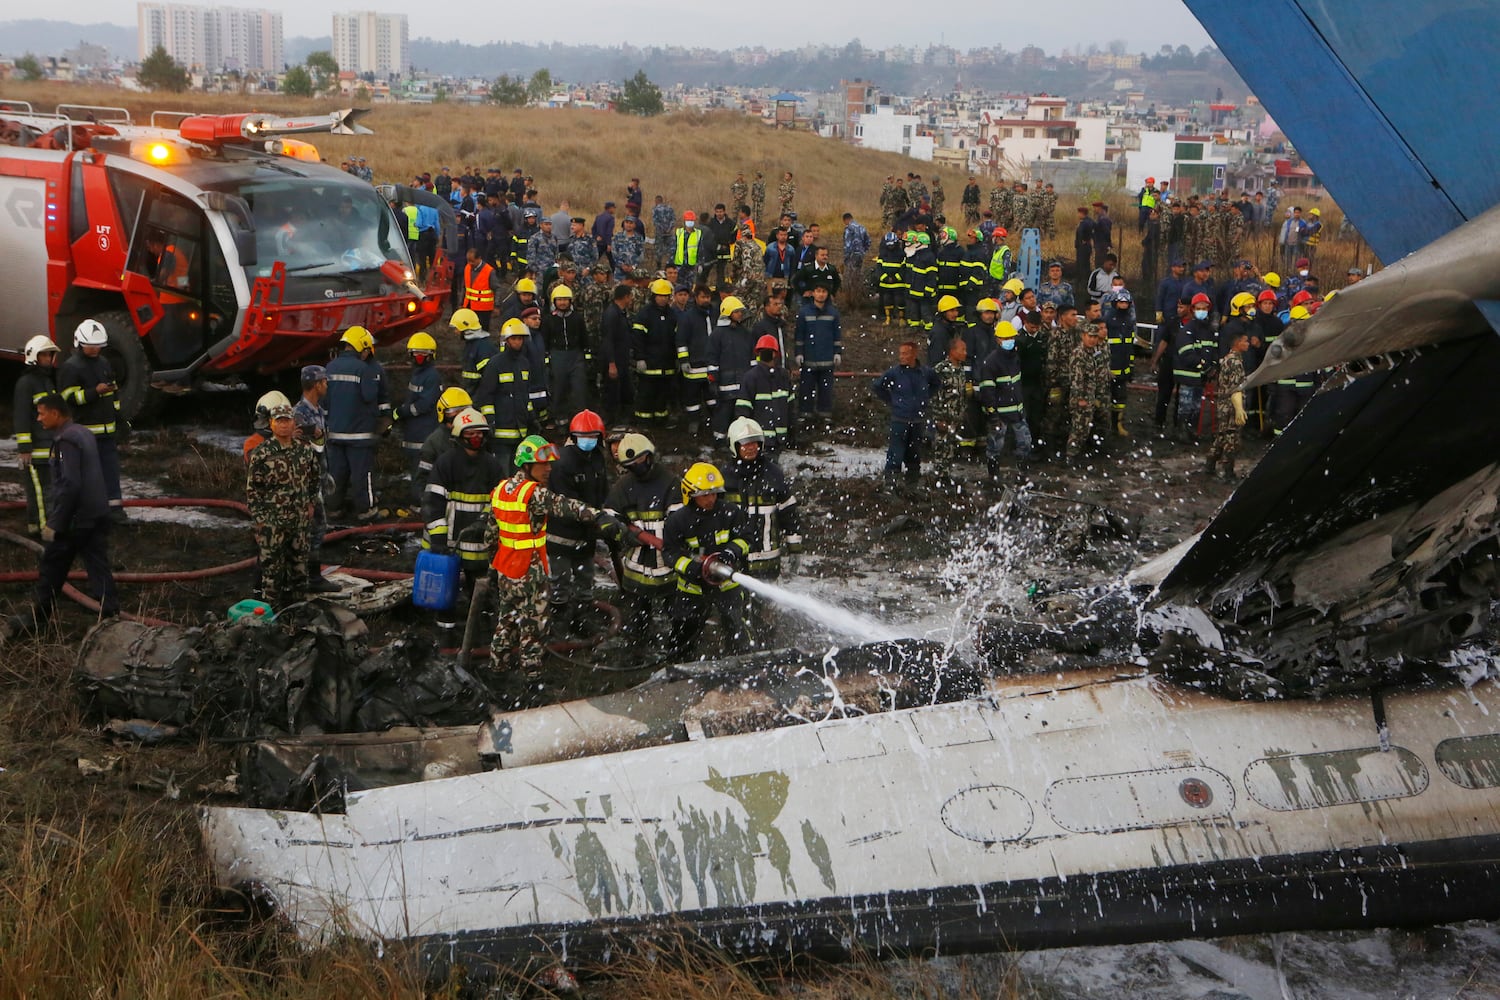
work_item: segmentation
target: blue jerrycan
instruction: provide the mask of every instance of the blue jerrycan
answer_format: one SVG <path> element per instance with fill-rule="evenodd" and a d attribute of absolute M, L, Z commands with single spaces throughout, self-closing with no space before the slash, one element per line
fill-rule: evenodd
<path fill-rule="evenodd" d="M 459 560 L 458 555 L 424 550 L 417 555 L 414 573 L 412 599 L 416 607 L 433 611 L 450 610 L 455 604 L 458 590 Z"/>

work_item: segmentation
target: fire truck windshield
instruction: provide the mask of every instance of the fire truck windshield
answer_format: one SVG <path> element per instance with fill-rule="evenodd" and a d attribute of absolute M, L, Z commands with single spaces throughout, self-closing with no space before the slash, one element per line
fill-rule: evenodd
<path fill-rule="evenodd" d="M 256 228 L 257 264 L 249 269 L 253 276 L 268 275 L 274 262 L 284 262 L 289 277 L 316 278 L 369 274 L 391 259 L 412 266 L 404 236 L 384 200 L 369 186 L 300 178 L 274 178 L 237 186 L 235 191 L 250 207 Z"/>

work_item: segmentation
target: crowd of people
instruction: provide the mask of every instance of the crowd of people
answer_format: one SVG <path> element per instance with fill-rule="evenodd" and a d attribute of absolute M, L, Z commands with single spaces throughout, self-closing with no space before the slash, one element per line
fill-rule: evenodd
<path fill-rule="evenodd" d="M 455 202 L 464 261 L 456 270 L 450 330 L 463 348 L 456 375 L 438 368 L 438 340 L 425 330 L 408 339 L 406 385 L 395 390 L 366 329 L 349 327 L 329 363 L 302 369 L 299 400 L 270 392 L 257 403 L 256 432 L 246 443 L 247 493 L 261 559 L 256 593 L 273 608 L 335 587 L 321 576 L 320 544 L 330 518 L 363 522 L 421 512 L 423 549 L 455 556 L 470 586 L 493 571 L 499 612 L 491 653 L 498 669 L 536 670 L 546 639 L 590 630 L 596 542 L 609 545 L 624 599 L 624 633 L 636 650 L 687 654 L 710 611 L 718 613 L 730 653 L 752 647 L 757 631 L 733 572 L 772 579 L 795 567 L 802 547 L 795 488 L 778 464 L 782 451 L 834 421 L 835 373 L 843 364 L 842 301 L 864 303 L 867 266 L 885 325 L 907 329 L 894 363 L 865 389 L 890 410 L 883 491 L 920 489 L 926 461 L 940 484 L 961 487 L 960 462 L 981 455 L 988 480 L 1006 480 L 1036 461 L 1085 462 L 1125 436 L 1127 394 L 1141 346 L 1138 310 L 1157 319 L 1145 370 L 1156 378 L 1155 425 L 1188 441 L 1209 440 L 1205 468 L 1232 477 L 1244 426 L 1278 434 L 1316 388 L 1313 376 L 1295 376 L 1247 397 L 1243 383 L 1288 325 L 1306 321 L 1324 300 L 1308 255 L 1293 259 L 1286 279 L 1240 258 L 1221 266 L 1247 212 L 1238 204 L 1173 202 L 1160 185 L 1142 190 L 1141 232 L 1151 239 L 1164 205 L 1182 226 L 1166 228 L 1170 272 L 1140 306 L 1119 269 L 1107 206 L 1079 207 L 1078 260 L 1088 268 L 1077 294 L 1054 259 L 1035 288 L 1018 277 L 1009 227 L 1051 228 L 1057 194 L 997 184 L 985 208 L 972 178 L 961 194 L 964 232 L 947 223 L 941 178 L 887 178 L 879 244 L 850 213 L 843 214 L 841 268 L 816 221 L 798 221 L 794 175 L 785 171 L 776 191 L 778 216 L 762 242 L 765 177 L 739 174 L 703 220 L 655 194 L 649 218 L 638 179 L 590 220 L 561 207 L 545 215 L 530 176 L 442 170 L 413 182 Z M 28 473 L 29 526 L 49 543 L 31 627 L 45 620 L 70 562 L 81 555 L 107 608 L 119 606 L 100 549 L 111 517 L 122 517 L 115 436 L 116 384 L 92 320 L 74 331 L 74 352 L 60 370 L 52 341 L 36 337 L 17 394 L 17 438 Z M 87 434 L 93 453 L 60 464 L 98 466 L 98 475 L 53 474 L 88 502 L 59 505 L 48 490 L 46 456 L 73 415 Z M 378 496 L 374 460 L 382 438 L 397 432 L 411 484 L 402 497 Z M 723 461 L 693 463 L 679 474 L 647 434 L 685 433 Z M 457 628 L 457 608 L 436 614 L 440 628 Z M 1293 230 L 1299 248 L 1316 244 L 1315 231 Z"/>

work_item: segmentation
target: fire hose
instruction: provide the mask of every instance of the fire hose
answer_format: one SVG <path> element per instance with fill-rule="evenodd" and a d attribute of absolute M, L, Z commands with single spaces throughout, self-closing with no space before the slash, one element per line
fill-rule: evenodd
<path fill-rule="evenodd" d="M 208 579 L 251 569 L 257 562 L 255 556 L 233 562 L 191 570 L 154 572 L 124 572 L 113 574 L 117 583 L 167 583 Z M 231 510 L 249 517 L 248 506 L 243 502 L 229 499 L 164 497 L 124 500 L 126 508 L 170 508 L 189 507 Z M 619 611 L 607 601 L 594 601 L 595 608 L 605 614 L 608 622 L 605 632 L 590 639 L 565 641 L 549 644 L 549 650 L 561 654 L 589 649 L 617 634 L 622 623 Z M 425 526 L 419 522 L 389 522 L 340 528 L 325 533 L 324 542 L 337 541 L 356 536 L 394 531 L 420 531 Z M 340 566 L 338 571 L 359 579 L 382 582 L 408 580 L 414 575 L 408 572 Z M 80 591 L 70 583 L 64 585 L 62 594 L 86 609 L 98 613 L 100 608 L 97 601 Z M 0 539 L 39 553 L 45 548 L 40 542 L 0 528 Z M 38 580 L 38 570 L 0 572 L 0 583 L 28 583 Z M 121 618 L 151 626 L 170 625 L 174 623 L 148 616 L 139 616 L 121 612 Z M 0 502 L 0 511 L 25 509 L 23 501 Z M 68 581 L 87 579 L 87 574 L 79 569 L 68 573 Z M 460 650 L 444 649 L 443 654 L 456 655 Z M 465 646 L 470 644 L 466 633 Z"/>

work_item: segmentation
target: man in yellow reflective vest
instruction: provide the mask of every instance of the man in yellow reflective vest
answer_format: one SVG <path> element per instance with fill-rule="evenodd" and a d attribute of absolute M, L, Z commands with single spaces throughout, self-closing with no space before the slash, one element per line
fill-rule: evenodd
<path fill-rule="evenodd" d="M 672 263 L 678 267 L 677 287 L 691 288 L 696 283 L 699 264 L 711 258 L 713 249 L 711 237 L 705 242 L 704 231 L 697 227 L 696 214 L 690 210 L 683 212 L 683 225 L 674 232 Z"/>

